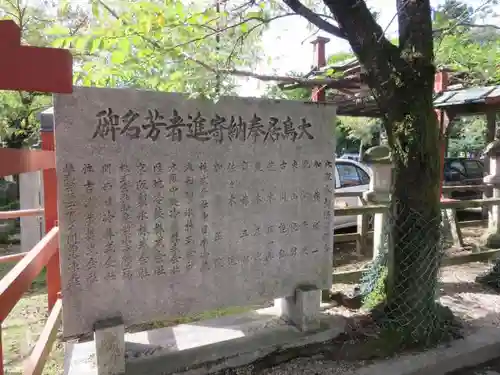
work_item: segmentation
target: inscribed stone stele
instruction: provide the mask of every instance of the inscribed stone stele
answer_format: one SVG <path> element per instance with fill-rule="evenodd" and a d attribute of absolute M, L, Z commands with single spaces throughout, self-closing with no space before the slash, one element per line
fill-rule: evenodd
<path fill-rule="evenodd" d="M 293 294 L 297 285 L 312 284 L 322 289 L 331 286 L 333 170 L 335 108 L 311 103 L 227 97 L 216 102 L 190 99 L 180 94 L 121 89 L 75 88 L 72 94 L 55 96 L 55 121 L 63 300 L 63 332 L 67 338 L 91 332 L 95 321 L 120 316 L 129 325 L 230 306 L 243 306 Z"/>

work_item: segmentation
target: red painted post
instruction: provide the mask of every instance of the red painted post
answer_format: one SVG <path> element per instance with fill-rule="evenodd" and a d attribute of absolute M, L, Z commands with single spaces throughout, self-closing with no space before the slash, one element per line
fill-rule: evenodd
<path fill-rule="evenodd" d="M 328 38 L 318 36 L 315 40 L 311 42 L 313 44 L 314 64 L 315 68 L 319 69 L 326 66 L 326 58 L 325 45 L 329 42 Z M 315 87 L 312 92 L 311 100 L 315 102 L 326 102 L 326 95 L 325 88 L 321 87 Z"/>
<path fill-rule="evenodd" d="M 2 331 L 1 324 L 2 326 L 2 322 L 0 319 L 0 375 L 4 375 L 3 357 L 2 339 Z"/>
<path fill-rule="evenodd" d="M 32 91 L 58 93 L 72 93 L 72 56 L 68 50 L 48 48 L 41 48 L 21 45 L 21 29 L 12 20 L 1 20 L 0 25 L 0 73 L 0 90 Z M 44 174 L 45 218 L 47 231 L 57 223 L 57 190 L 55 169 L 48 169 Z M 54 306 L 60 289 L 60 274 L 58 252 L 56 253 L 47 264 L 48 302 L 50 310 Z M 54 140 L 53 131 L 48 134 L 42 134 L 42 148 L 49 150 L 54 150 Z M 1 320 L 0 323 L 0 375 L 4 375 L 3 360 L 3 353 L 1 339 Z"/>
<path fill-rule="evenodd" d="M 449 123 L 449 118 L 444 110 L 434 110 L 437 116 L 439 129 L 440 129 L 441 152 L 440 157 L 440 194 L 442 197 L 442 191 L 444 176 L 443 178 L 444 170 L 444 162 L 446 150 L 446 139 L 447 127 Z M 435 76 L 434 89 L 434 93 L 440 93 L 446 90 L 449 84 L 449 76 L 447 71 L 438 71 Z"/>
<path fill-rule="evenodd" d="M 53 167 L 52 169 L 43 170 L 44 205 L 45 215 L 45 230 L 47 234 L 53 227 L 57 225 L 58 216 L 57 211 L 57 184 L 56 171 Z M 58 298 L 58 294 L 61 289 L 59 254 L 59 249 L 56 252 L 48 262 L 46 271 L 46 278 L 48 294 L 48 303 L 49 311 L 52 309 Z M 53 129 L 43 129 L 43 126 L 41 130 L 42 148 L 43 150 L 54 151 L 55 147 L 54 134 Z"/>

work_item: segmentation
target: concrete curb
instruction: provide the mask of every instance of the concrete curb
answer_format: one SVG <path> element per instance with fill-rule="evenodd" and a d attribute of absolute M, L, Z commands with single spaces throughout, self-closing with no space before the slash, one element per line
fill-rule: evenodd
<path fill-rule="evenodd" d="M 421 353 L 405 355 L 395 359 L 390 359 L 370 365 L 349 373 L 351 375 L 444 375 L 452 371 L 467 367 L 474 366 L 488 361 L 495 358 L 500 357 L 500 328 L 494 327 L 481 328 L 478 332 L 465 337 L 464 339 L 455 341 L 447 346 L 439 347 L 435 349 Z"/>

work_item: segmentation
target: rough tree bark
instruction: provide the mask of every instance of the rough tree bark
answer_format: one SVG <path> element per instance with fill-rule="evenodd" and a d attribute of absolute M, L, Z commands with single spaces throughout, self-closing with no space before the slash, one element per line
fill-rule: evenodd
<path fill-rule="evenodd" d="M 426 341 L 435 334 L 443 335 L 442 314 L 435 301 L 435 296 L 440 257 L 440 193 L 439 186 L 440 180 L 439 151 L 440 139 L 436 116 L 433 110 L 433 90 L 435 69 L 434 62 L 430 0 L 396 0 L 399 24 L 399 46 L 395 46 L 386 39 L 382 29 L 376 22 L 364 0 L 323 0 L 339 24 L 336 31 L 318 24 L 310 14 L 304 14 L 295 0 L 284 0 L 292 9 L 331 34 L 347 39 L 364 70 L 364 78 L 370 87 L 382 111 L 386 113 L 384 123 L 395 164 L 393 204 L 393 218 L 392 239 L 394 247 L 393 272 L 387 283 L 386 315 L 400 327 L 407 327 L 407 341 Z"/>

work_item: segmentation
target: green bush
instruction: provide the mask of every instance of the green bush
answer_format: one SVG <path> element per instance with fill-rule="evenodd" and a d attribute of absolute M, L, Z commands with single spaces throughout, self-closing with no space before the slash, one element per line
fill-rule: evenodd
<path fill-rule="evenodd" d="M 368 310 L 372 310 L 386 300 L 386 282 L 388 271 L 387 265 L 383 267 L 381 267 L 380 272 L 373 288 L 372 291 L 365 295 L 363 303 L 363 307 Z"/>
<path fill-rule="evenodd" d="M 16 201 L 6 202 L 4 204 L 0 204 L 0 211 L 6 211 L 15 210 L 19 210 L 20 208 L 20 201 L 18 200 L 14 200 Z"/>
<path fill-rule="evenodd" d="M 15 219 L 5 220 L 0 220 L 0 244 L 9 244 L 10 242 L 9 237 L 17 232 L 20 226 L 20 219 L 19 218 Z M 5 211 L 20 210 L 20 204 L 19 200 L 17 200 L 0 206 L 0 211 Z"/>

